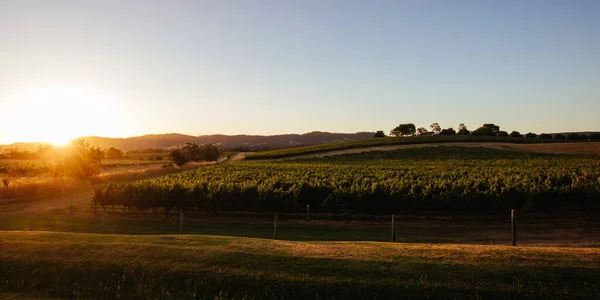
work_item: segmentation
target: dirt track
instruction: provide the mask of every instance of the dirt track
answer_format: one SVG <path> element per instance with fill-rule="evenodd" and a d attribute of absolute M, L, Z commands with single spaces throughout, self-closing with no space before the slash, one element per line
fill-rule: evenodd
<path fill-rule="evenodd" d="M 421 144 L 399 145 L 377 146 L 356 148 L 352 149 L 337 150 L 318 153 L 298 155 L 291 157 L 277 159 L 261 160 L 259 161 L 273 161 L 288 160 L 306 158 L 313 158 L 366 152 L 375 151 L 389 151 L 401 149 L 446 146 L 471 147 L 484 147 L 498 149 L 529 152 L 555 154 L 573 154 L 600 155 L 600 142 L 577 142 L 575 143 L 559 143 L 537 144 L 524 144 L 502 143 L 437 143 Z"/>

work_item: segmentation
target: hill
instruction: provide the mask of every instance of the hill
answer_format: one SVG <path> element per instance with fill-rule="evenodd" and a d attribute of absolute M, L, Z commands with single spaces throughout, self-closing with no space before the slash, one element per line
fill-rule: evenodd
<path fill-rule="evenodd" d="M 583 140 L 577 141 L 548 139 L 526 138 L 517 138 L 490 136 L 465 136 L 456 135 L 452 136 L 393 137 L 391 137 L 352 141 L 330 144 L 315 145 L 291 148 L 287 149 L 280 149 L 248 153 L 247 159 L 253 160 L 262 159 L 275 159 L 293 157 L 301 155 L 324 154 L 329 153 L 333 155 L 338 154 L 345 154 L 336 151 L 345 151 L 351 149 L 363 149 L 364 151 L 383 150 L 392 150 L 402 148 L 393 146 L 428 145 L 447 144 L 452 143 L 459 144 L 472 143 L 481 145 L 482 143 L 491 144 L 489 143 L 497 144 L 498 143 L 519 145 L 538 144 L 576 144 L 587 145 L 596 143 L 596 141 L 587 141 Z M 551 151 L 535 151 L 535 149 L 543 147 L 529 147 L 532 149 L 519 149 L 521 150 L 546 153 L 554 153 Z M 580 154 L 595 154 L 588 151 Z M 353 152 L 363 152 L 361 151 L 350 151 Z M 564 151 L 556 153 L 566 153 Z"/>
<path fill-rule="evenodd" d="M 148 149 L 149 148 L 171 148 L 180 146 L 188 142 L 192 142 L 200 144 L 217 144 L 226 150 L 231 149 L 236 149 L 244 151 L 250 151 L 288 148 L 292 147 L 334 143 L 344 141 L 355 141 L 368 139 L 372 138 L 374 132 L 342 133 L 319 132 L 317 131 L 303 134 L 291 134 L 264 136 L 264 135 L 210 135 L 194 136 L 174 133 L 166 134 L 156 134 L 125 138 L 112 138 L 92 136 L 82 137 L 92 145 L 106 149 L 112 147 L 125 151 Z M 34 150 L 47 143 L 16 143 L 16 144 L 0 146 L 0 148 L 10 148 L 15 147 L 26 150 Z"/>

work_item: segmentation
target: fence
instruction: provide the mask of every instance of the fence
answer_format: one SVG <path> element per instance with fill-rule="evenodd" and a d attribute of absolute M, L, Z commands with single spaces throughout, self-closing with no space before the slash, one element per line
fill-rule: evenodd
<path fill-rule="evenodd" d="M 598 223 L 581 218 L 547 219 L 532 215 L 519 216 L 514 209 L 503 218 L 491 220 L 488 216 L 484 219 L 470 218 L 457 221 L 442 217 L 417 217 L 405 215 L 369 216 L 371 218 L 338 220 L 330 215 L 313 213 L 283 214 L 243 215 L 215 215 L 209 216 L 196 213 L 159 214 L 136 211 L 128 211 L 123 217 L 123 210 L 117 209 L 103 211 L 83 210 L 70 206 L 63 211 L 41 212 L 31 212 L 15 214 L 0 214 L 0 230 L 23 230 L 72 232 L 102 234 L 192 234 L 233 236 L 289 240 L 357 241 L 470 244 L 539 245 L 600 246 L 600 227 Z M 517 223 L 519 219 L 519 236 L 517 236 Z"/>

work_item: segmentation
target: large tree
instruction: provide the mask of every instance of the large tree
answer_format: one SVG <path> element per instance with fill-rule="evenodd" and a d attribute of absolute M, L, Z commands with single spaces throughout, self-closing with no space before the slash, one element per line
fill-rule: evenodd
<path fill-rule="evenodd" d="M 406 124 L 401 124 L 393 129 L 390 133 L 390 135 L 399 136 L 407 136 L 414 135 L 416 131 L 416 126 L 412 123 L 408 123 Z"/>

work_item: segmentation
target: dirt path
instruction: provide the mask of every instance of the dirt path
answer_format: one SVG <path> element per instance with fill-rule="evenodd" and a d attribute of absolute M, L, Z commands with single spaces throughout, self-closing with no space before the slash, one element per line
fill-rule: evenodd
<path fill-rule="evenodd" d="M 86 185 L 85 187 L 69 192 L 65 194 L 52 197 L 44 197 L 32 199 L 12 199 L 6 200 L 0 203 L 0 214 L 4 214 L 21 213 L 25 211 L 34 211 L 37 213 L 42 212 L 59 211 L 68 212 L 72 204 L 76 209 L 89 209 L 94 193 L 94 185 Z M 104 180 L 125 180 L 125 181 L 151 178 L 163 176 L 173 172 L 165 172 L 162 166 L 149 165 L 142 168 L 124 168 L 119 172 L 115 172 L 105 173 L 100 176 Z M 174 172 L 179 172 L 196 169 L 202 167 L 234 161 L 243 160 L 246 153 L 239 153 L 230 158 L 221 158 L 216 162 L 194 162 L 175 170 Z"/>
<path fill-rule="evenodd" d="M 552 154 L 573 154 L 596 155 L 600 155 L 600 142 L 592 142 L 582 143 L 583 142 L 570 143 L 527 144 L 499 143 L 470 143 L 436 143 L 420 144 L 398 145 L 375 146 L 350 149 L 328 151 L 319 153 L 305 154 L 285 158 L 261 160 L 256 161 L 275 161 L 290 160 L 306 158 L 318 158 L 338 155 L 360 153 L 374 151 L 391 151 L 401 149 L 446 146 L 471 147 L 483 147 L 506 150 L 521 151 Z"/>

